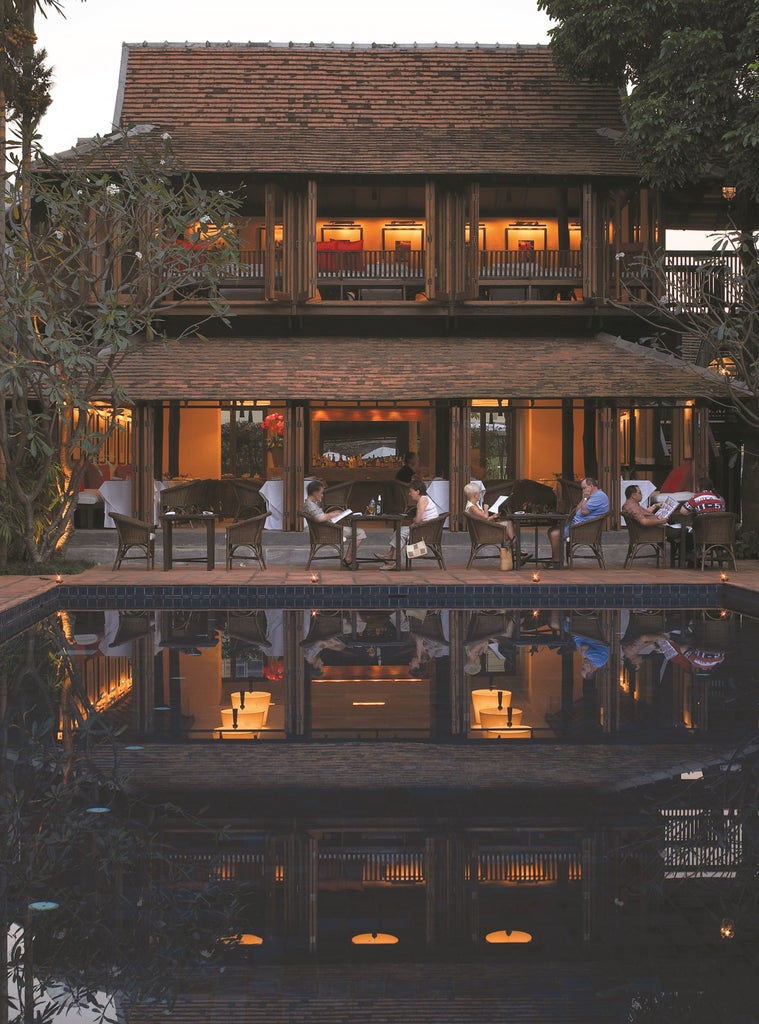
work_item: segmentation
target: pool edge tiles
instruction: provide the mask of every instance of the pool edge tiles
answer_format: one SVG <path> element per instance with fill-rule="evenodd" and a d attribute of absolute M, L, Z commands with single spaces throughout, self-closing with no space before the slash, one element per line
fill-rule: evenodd
<path fill-rule="evenodd" d="M 717 607 L 739 603 L 742 611 L 759 613 L 759 594 L 719 582 L 663 583 L 564 584 L 552 581 L 538 584 L 465 583 L 425 584 L 403 583 L 381 584 L 310 584 L 252 585 L 185 584 L 158 585 L 65 583 L 10 605 L 0 613 L 0 640 L 7 639 L 45 615 L 60 609 L 130 608 L 159 609 L 184 608 L 236 608 L 263 609 L 275 607 L 293 610 L 313 608 L 374 607 L 408 608 L 424 605 L 430 608 L 457 607 L 476 609 L 529 606 L 592 608 L 600 603 L 616 607 Z"/>

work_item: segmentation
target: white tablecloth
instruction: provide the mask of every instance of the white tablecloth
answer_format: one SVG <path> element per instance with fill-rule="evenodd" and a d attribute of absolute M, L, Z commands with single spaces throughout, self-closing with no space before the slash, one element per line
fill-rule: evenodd
<path fill-rule="evenodd" d="M 450 498 L 449 481 L 435 478 L 427 486 L 427 493 L 432 499 L 441 511 L 448 511 L 450 507 Z M 449 525 L 449 521 L 447 518 L 444 525 Z"/>
<path fill-rule="evenodd" d="M 111 516 L 112 512 L 129 516 L 133 515 L 132 506 L 132 479 L 117 479 L 106 481 L 100 486 L 99 491 L 104 503 L 104 528 L 115 529 L 115 524 Z M 163 481 L 154 481 L 153 523 L 158 523 L 160 492 L 168 485 Z"/>
<path fill-rule="evenodd" d="M 268 480 L 260 487 L 260 493 L 266 501 L 268 510 L 271 513 L 265 522 L 265 529 L 272 530 L 283 530 L 283 480 L 278 480 Z M 304 481 L 303 496 L 305 502 L 307 486 L 314 477 L 307 477 Z"/>

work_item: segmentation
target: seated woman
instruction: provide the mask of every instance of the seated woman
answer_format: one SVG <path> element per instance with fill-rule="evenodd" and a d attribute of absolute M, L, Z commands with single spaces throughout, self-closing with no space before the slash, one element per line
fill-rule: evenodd
<path fill-rule="evenodd" d="M 413 478 L 409 485 L 409 497 L 411 502 L 416 504 L 416 514 L 410 525 L 401 527 L 401 541 L 403 545 L 407 544 L 411 527 L 415 526 L 438 517 L 442 512 L 428 494 L 426 485 L 420 478 Z M 385 553 L 375 552 L 375 558 L 389 566 L 394 567 L 396 563 L 395 540 L 395 533 L 389 540 L 388 551 Z"/>
<path fill-rule="evenodd" d="M 498 522 L 497 513 L 491 513 L 488 506 L 482 504 L 482 497 L 483 493 L 477 483 L 471 482 L 464 486 L 464 493 L 467 500 L 465 508 L 465 512 L 475 517 L 489 522 L 502 528 L 504 533 L 503 546 L 508 546 L 514 541 L 515 531 L 512 523 L 508 521 L 502 523 Z"/>

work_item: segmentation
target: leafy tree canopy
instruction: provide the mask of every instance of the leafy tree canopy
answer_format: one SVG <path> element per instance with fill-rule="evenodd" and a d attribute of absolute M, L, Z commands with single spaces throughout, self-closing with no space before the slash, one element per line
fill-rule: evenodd
<path fill-rule="evenodd" d="M 559 66 L 570 76 L 617 84 L 621 89 L 623 113 L 627 128 L 623 143 L 640 166 L 644 178 L 652 185 L 665 188 L 693 185 L 707 177 L 730 181 L 748 201 L 759 201 L 759 7 L 754 0 L 739 0 L 721 5 L 711 0 L 640 0 L 632 4 L 624 0 L 538 0 L 538 7 L 558 23 L 551 31 L 552 49 Z"/>

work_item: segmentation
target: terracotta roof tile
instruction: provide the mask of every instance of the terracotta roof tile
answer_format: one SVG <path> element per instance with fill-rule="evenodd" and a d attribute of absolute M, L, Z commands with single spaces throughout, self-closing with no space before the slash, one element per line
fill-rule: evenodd
<path fill-rule="evenodd" d="M 125 127 L 146 122 L 171 133 L 177 159 L 196 170 L 265 173 L 292 171 L 306 173 L 457 173 L 634 174 L 634 168 L 622 157 L 613 141 L 598 129 L 622 129 L 617 91 L 595 83 L 569 82 L 561 78 L 546 47 L 293 47 L 253 44 L 166 44 L 125 45 L 116 122 Z"/>
<path fill-rule="evenodd" d="M 398 374 L 392 368 L 406 365 L 421 348 L 419 338 L 287 338 L 187 339 L 177 344 L 143 343 L 121 364 L 116 376 L 133 401 L 237 399 L 252 392 L 260 399 L 418 400 L 468 397 L 555 398 L 570 397 L 725 398 L 724 384 L 716 374 L 638 345 L 605 335 L 585 338 L 424 338 L 423 359 L 415 365 L 413 374 Z"/>

